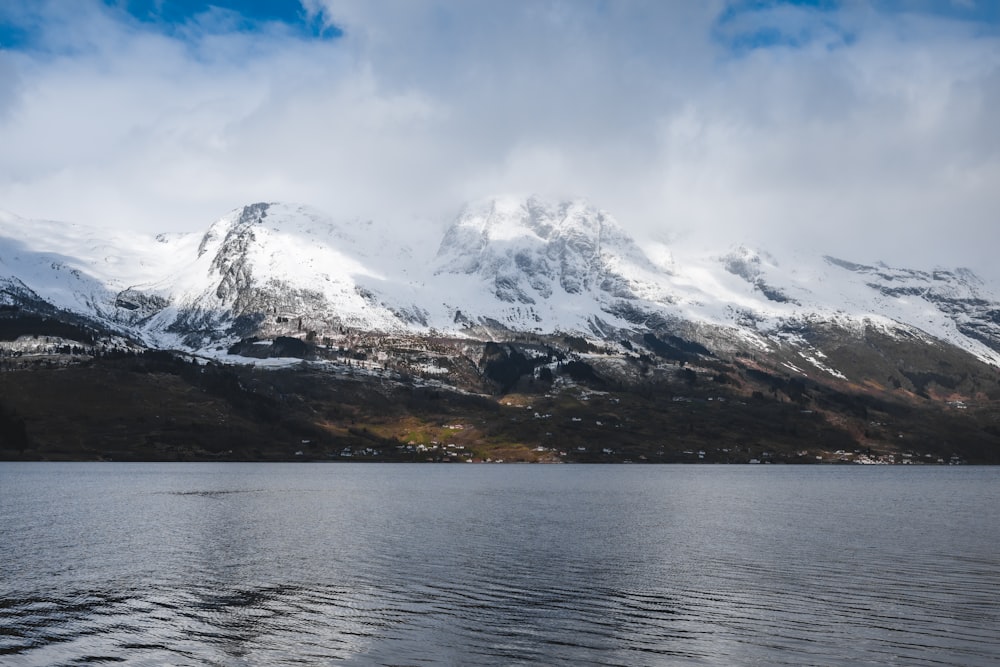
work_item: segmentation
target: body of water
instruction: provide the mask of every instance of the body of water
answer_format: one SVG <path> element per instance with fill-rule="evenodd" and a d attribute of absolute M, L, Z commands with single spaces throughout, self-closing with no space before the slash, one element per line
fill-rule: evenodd
<path fill-rule="evenodd" d="M 1000 665 L 1000 468 L 926 467 L 400 465 L 392 464 L 218 464 L 0 463 L 0 665 L 437 665 Z"/>

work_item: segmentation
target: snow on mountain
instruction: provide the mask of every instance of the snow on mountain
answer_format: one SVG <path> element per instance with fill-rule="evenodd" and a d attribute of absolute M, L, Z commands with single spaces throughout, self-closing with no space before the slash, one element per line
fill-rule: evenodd
<path fill-rule="evenodd" d="M 188 258 L 185 266 L 158 281 L 139 288 L 135 291 L 160 300 L 163 306 L 143 327 L 148 337 L 164 344 L 169 342 L 195 347 L 215 339 L 251 335 L 267 325 L 295 320 L 295 328 L 305 331 L 337 330 L 344 328 L 403 332 L 408 324 L 377 298 L 377 294 L 366 286 L 384 283 L 387 277 L 374 269 L 370 259 L 384 239 L 365 238 L 362 222 L 357 230 L 337 223 L 308 207 L 260 203 L 235 211 L 215 222 L 196 242 L 191 237 L 180 240 L 180 254 Z"/>
<path fill-rule="evenodd" d="M 454 321 L 490 320 L 515 329 L 538 331 L 600 332 L 604 324 L 627 328 L 636 325 L 635 319 L 660 310 L 672 300 L 663 270 L 655 266 L 609 214 L 579 201 L 552 204 L 532 198 L 525 201 L 514 199 L 495 199 L 467 207 L 446 232 L 436 256 L 434 273 L 440 283 L 464 283 L 462 291 L 445 291 Z"/>
<path fill-rule="evenodd" d="M 161 242 L 154 237 L 116 232 L 111 234 L 84 226 L 52 221 L 28 220 L 0 211 L 0 279 L 20 284 L 51 306 L 69 311 L 114 321 L 119 321 L 117 301 L 118 294 L 132 285 L 156 279 L 169 272 L 176 263 L 176 255 L 160 248 Z"/>
<path fill-rule="evenodd" d="M 725 324 L 744 334 L 748 341 L 767 347 L 774 342 L 805 344 L 795 331 L 823 324 L 859 334 L 869 327 L 892 336 L 908 336 L 954 345 L 989 363 L 1000 366 L 1000 304 L 994 291 L 968 269 L 926 271 L 862 265 L 827 256 L 817 257 L 791 253 L 780 260 L 762 250 L 736 246 L 721 254 L 675 248 L 675 267 L 672 284 L 685 319 Z M 821 370 L 832 372 L 814 356 L 808 361 Z"/>
<path fill-rule="evenodd" d="M 822 350 L 812 348 L 797 332 L 820 323 L 850 332 L 873 326 L 890 335 L 906 335 L 953 345 L 1000 366 L 1000 302 L 995 291 L 967 270 L 915 270 L 855 264 L 838 258 L 791 255 L 777 258 L 761 250 L 738 246 L 718 253 L 661 244 L 642 249 L 608 213 L 580 201 L 559 202 L 498 198 L 467 206 L 447 228 L 435 254 L 400 245 L 391 234 L 364 220 L 335 220 L 309 207 L 274 203 L 251 204 L 221 217 L 203 234 L 165 234 L 154 237 L 103 232 L 76 225 L 28 220 L 0 213 L 0 305 L 44 304 L 82 315 L 157 346 L 199 348 L 254 335 L 322 335 L 348 330 L 397 333 L 470 335 L 503 329 L 539 333 L 569 333 L 615 340 L 630 332 L 703 331 L 709 338 L 757 348 L 796 344 L 806 362 L 834 376 L 840 372 L 825 365 Z"/>

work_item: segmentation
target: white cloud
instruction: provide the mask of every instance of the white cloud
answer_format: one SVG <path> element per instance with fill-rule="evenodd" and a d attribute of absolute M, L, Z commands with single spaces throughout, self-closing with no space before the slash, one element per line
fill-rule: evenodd
<path fill-rule="evenodd" d="M 507 191 L 586 196 L 642 236 L 683 232 L 719 239 L 805 246 L 866 261 L 991 267 L 1000 205 L 1000 136 L 992 116 L 1000 101 L 1000 42 L 995 29 L 930 13 L 883 15 L 858 2 L 836 11 L 780 7 L 762 10 L 728 9 L 725 3 L 600 2 L 380 1 L 305 0 L 304 7 L 344 30 L 343 38 L 310 42 L 276 26 L 253 34 L 190 27 L 166 37 L 96 2 L 48 3 L 38 10 L 45 27 L 42 49 L 0 51 L 0 205 L 21 215 L 150 229 L 197 229 L 232 207 L 258 200 L 303 200 L 338 215 L 404 219 L 411 214 L 436 217 L 455 210 L 465 200 Z"/>

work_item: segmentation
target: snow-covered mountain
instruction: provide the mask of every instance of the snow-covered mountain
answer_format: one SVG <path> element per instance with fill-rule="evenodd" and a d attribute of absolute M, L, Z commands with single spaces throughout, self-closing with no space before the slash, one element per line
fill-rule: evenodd
<path fill-rule="evenodd" d="M 640 246 L 610 214 L 580 201 L 556 202 L 502 198 L 467 206 L 447 228 L 435 254 L 404 246 L 369 221 L 335 219 L 305 206 L 256 203 L 222 216 L 205 233 L 146 235 L 103 232 L 72 224 L 28 220 L 0 213 L 0 305 L 6 313 L 71 314 L 152 346 L 188 349 L 225 346 L 243 337 L 285 334 L 326 336 L 354 330 L 419 335 L 498 336 L 504 331 L 538 334 L 573 334 L 615 342 L 635 335 L 683 333 L 719 349 L 765 350 L 790 345 L 812 367 L 835 376 L 840 372 L 827 364 L 821 340 L 809 330 L 835 330 L 845 335 L 873 328 L 887 335 L 955 347 L 993 365 L 1000 365 L 1000 294 L 966 269 L 920 270 L 863 265 L 831 257 L 789 256 L 777 258 L 762 250 L 738 246 L 701 254 Z"/>
<path fill-rule="evenodd" d="M 254 334 L 270 325 L 294 320 L 298 328 L 321 331 L 344 328 L 397 331 L 405 329 L 405 324 L 365 286 L 385 280 L 373 261 L 371 247 L 385 247 L 384 240 L 364 238 L 364 224 L 351 230 L 306 207 L 259 203 L 235 211 L 215 222 L 204 235 L 190 235 L 170 240 L 171 250 L 186 260 L 171 273 L 151 283 L 133 285 L 128 293 L 141 303 L 145 317 L 139 324 L 141 335 L 159 345 L 196 347 L 217 340 Z"/>
<path fill-rule="evenodd" d="M 462 322 L 488 320 L 516 330 L 584 332 L 601 335 L 605 322 L 614 327 L 633 327 L 638 313 L 655 313 L 671 302 L 667 274 L 652 262 L 609 214 L 578 202 L 546 203 L 533 198 L 523 201 L 512 199 L 491 200 L 465 209 L 446 231 L 433 266 L 437 282 L 461 287 L 444 291 Z"/>

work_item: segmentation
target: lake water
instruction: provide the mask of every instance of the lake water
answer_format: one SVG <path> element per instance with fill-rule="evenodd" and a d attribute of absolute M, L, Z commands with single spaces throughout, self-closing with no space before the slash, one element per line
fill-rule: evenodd
<path fill-rule="evenodd" d="M 918 467 L 402 465 L 390 464 L 110 464 L 0 463 L 0 664 L 7 665 L 590 665 L 1000 665 L 1000 468 Z"/>

